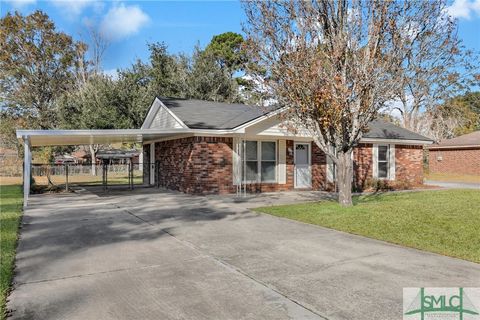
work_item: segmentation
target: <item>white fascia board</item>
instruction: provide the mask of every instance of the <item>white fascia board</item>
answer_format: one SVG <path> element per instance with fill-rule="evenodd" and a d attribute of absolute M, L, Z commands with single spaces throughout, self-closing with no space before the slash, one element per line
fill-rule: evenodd
<path fill-rule="evenodd" d="M 160 100 L 156 97 L 152 103 L 152 104 L 150 107 L 146 117 L 141 127 L 141 129 L 147 129 L 150 127 L 153 120 L 158 111 L 159 107 Z"/>
<path fill-rule="evenodd" d="M 480 145 L 461 145 L 443 146 L 438 146 L 432 145 L 428 147 L 429 150 L 446 149 L 465 149 L 476 148 L 480 148 Z"/>
<path fill-rule="evenodd" d="M 167 141 L 185 138 L 192 137 L 196 135 L 189 133 L 184 133 L 186 134 L 181 134 L 172 136 L 168 136 L 161 138 L 144 139 L 143 144 L 144 145 L 159 142 Z"/>
<path fill-rule="evenodd" d="M 191 133 L 191 129 L 177 129 L 148 129 L 144 130 L 140 129 L 117 129 L 95 130 L 17 130 L 16 135 L 21 144 L 28 139 L 32 141 L 32 146 L 57 145 L 76 145 L 98 143 L 105 143 L 104 140 L 133 140 L 139 142 L 147 138 L 157 135 L 158 136 L 178 135 L 180 134 Z"/>
<path fill-rule="evenodd" d="M 418 140 L 398 139 L 391 139 L 371 138 L 364 138 L 360 139 L 359 143 L 366 143 L 383 144 L 412 145 L 428 145 L 433 143 L 433 141 L 429 140 Z"/>
<path fill-rule="evenodd" d="M 51 130 L 16 130 L 16 134 L 18 139 L 22 138 L 26 136 L 50 136 L 73 135 L 77 136 L 88 135 L 109 135 L 142 134 L 149 134 L 178 133 L 191 132 L 194 130 L 188 129 L 183 129 L 177 129 L 89 129 L 67 130 L 60 129 L 58 130 L 55 129 Z"/>
<path fill-rule="evenodd" d="M 183 128 L 188 128 L 188 126 L 173 112 L 164 104 L 163 103 L 160 99 L 156 98 L 156 101 L 158 101 L 160 105 L 160 107 L 164 108 Z M 153 117 L 152 120 L 153 122 Z"/>

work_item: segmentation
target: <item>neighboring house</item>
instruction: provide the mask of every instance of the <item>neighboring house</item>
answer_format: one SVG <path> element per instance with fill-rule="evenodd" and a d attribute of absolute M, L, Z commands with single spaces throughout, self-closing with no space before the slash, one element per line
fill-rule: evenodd
<path fill-rule="evenodd" d="M 108 160 L 108 163 L 113 164 L 127 164 L 131 162 L 134 163 L 139 163 L 139 159 L 140 151 L 133 149 L 129 150 L 119 149 L 102 149 L 97 152 L 96 156 L 98 164 L 99 163 L 103 162 L 99 160 Z"/>
<path fill-rule="evenodd" d="M 75 151 L 70 154 L 77 159 L 77 163 L 80 164 L 89 164 L 91 161 L 91 157 L 90 153 L 86 151 L 83 147 L 80 147 L 75 150 Z"/>
<path fill-rule="evenodd" d="M 60 155 L 55 157 L 54 162 L 57 165 L 74 165 L 78 163 L 78 159 L 73 156 L 66 154 L 62 155 Z"/>
<path fill-rule="evenodd" d="M 429 153 L 429 169 L 430 173 L 443 173 L 452 174 L 475 175 L 480 175 L 480 130 L 454 138 L 445 140 L 444 140 L 437 144 L 433 144 L 428 147 Z"/>
<path fill-rule="evenodd" d="M 158 98 L 152 104 L 142 127 L 142 133 L 154 129 L 187 130 L 185 134 L 155 139 L 144 138 L 144 162 L 150 162 L 150 170 L 144 170 L 145 183 L 155 183 L 163 187 L 188 193 L 201 194 L 231 193 L 243 188 L 250 192 L 281 191 L 298 189 L 331 190 L 335 187 L 335 169 L 331 160 L 319 149 L 305 130 L 299 130 L 295 133 L 288 129 L 288 124 L 279 117 L 281 110 L 261 109 L 241 104 L 231 104 L 194 100 Z M 365 134 L 354 151 L 354 184 L 357 189 L 362 189 L 372 180 L 386 180 L 389 184 L 402 186 L 409 185 L 419 185 L 423 183 L 423 145 L 433 143 L 430 139 L 384 121 L 376 120 L 371 123 L 369 132 Z"/>
<path fill-rule="evenodd" d="M 133 149 L 129 150 L 119 149 L 115 149 L 106 149 L 98 150 L 96 156 L 96 164 L 100 165 L 102 162 L 99 155 L 112 154 L 118 154 L 119 157 L 112 156 L 110 160 L 112 164 L 124 164 L 128 163 L 127 159 L 131 158 L 134 163 L 139 163 L 139 159 L 140 151 Z M 72 152 L 71 156 L 75 158 L 77 164 L 87 165 L 91 164 L 91 156 L 89 152 L 82 148 L 78 148 L 76 151 Z M 121 158 L 128 153 L 129 157 Z M 132 155 L 130 158 L 130 153 Z"/>

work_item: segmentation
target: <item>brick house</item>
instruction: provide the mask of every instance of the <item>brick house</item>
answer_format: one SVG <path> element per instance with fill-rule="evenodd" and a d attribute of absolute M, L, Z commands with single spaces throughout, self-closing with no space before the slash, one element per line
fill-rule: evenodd
<path fill-rule="evenodd" d="M 280 110 L 264 110 L 241 104 L 230 104 L 205 101 L 162 98 L 156 98 L 149 110 L 142 128 L 145 133 L 151 130 L 186 130 L 185 133 L 143 140 L 144 149 L 143 160 L 150 163 L 144 171 L 144 182 L 179 191 L 196 194 L 217 194 L 232 193 L 241 189 L 251 192 L 283 191 L 292 190 L 332 190 L 335 186 L 335 170 L 333 162 L 319 149 L 305 130 L 298 130 L 294 133 L 287 129 L 287 125 L 279 117 Z M 423 145 L 433 142 L 427 138 L 387 122 L 376 120 L 371 123 L 369 132 L 365 134 L 354 151 L 354 185 L 356 189 L 362 189 L 370 182 L 376 180 L 384 180 L 389 184 L 402 186 L 423 184 Z"/>
<path fill-rule="evenodd" d="M 466 175 L 480 175 L 480 131 L 477 131 L 454 138 L 445 140 L 437 144 L 433 144 L 428 147 L 429 153 L 429 169 L 431 173 L 461 174 Z"/>

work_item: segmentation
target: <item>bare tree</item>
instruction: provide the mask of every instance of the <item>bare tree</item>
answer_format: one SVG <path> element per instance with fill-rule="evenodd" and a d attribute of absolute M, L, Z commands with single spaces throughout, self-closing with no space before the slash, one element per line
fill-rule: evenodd
<path fill-rule="evenodd" d="M 456 136 L 474 131 L 480 123 L 480 116 L 464 98 L 467 97 L 474 103 L 480 105 L 480 93 L 476 94 L 470 94 L 466 96 L 462 96 L 452 99 L 441 105 L 435 106 L 435 108 L 427 110 L 417 119 L 420 133 L 431 138 L 437 142 L 445 139 L 452 138 Z"/>
<path fill-rule="evenodd" d="M 102 71 L 102 63 L 105 52 L 109 45 L 109 41 L 105 37 L 94 25 L 87 26 L 88 36 L 88 40 L 91 56 L 90 60 L 81 64 L 77 74 L 77 80 L 78 90 L 81 90 L 86 84 L 90 75 L 98 76 Z M 91 175 L 97 175 L 96 164 L 96 157 L 98 150 L 103 146 L 98 144 L 96 144 L 87 146 L 91 157 Z"/>
<path fill-rule="evenodd" d="M 93 69 L 94 74 L 98 75 L 102 70 L 102 63 L 105 52 L 109 45 L 109 41 L 105 37 L 105 36 L 94 27 L 90 26 L 88 30 L 90 39 L 90 45 L 92 58 L 91 58 Z"/>
<path fill-rule="evenodd" d="M 396 98 L 398 102 L 394 107 L 401 115 L 402 125 L 406 128 L 419 133 L 425 133 L 425 119 L 434 119 L 438 122 L 442 119 L 448 120 L 442 115 L 436 115 L 438 106 L 452 97 L 468 91 L 476 81 L 478 86 L 478 55 L 464 47 L 457 34 L 457 21 L 449 17 L 447 13 L 446 3 L 442 1 L 422 1 L 418 7 L 415 2 L 405 2 L 405 12 L 399 19 L 405 20 L 403 34 L 399 34 L 398 40 L 401 44 L 402 60 L 402 67 L 398 69 L 398 76 Z M 448 126 L 452 124 L 450 117 L 449 124 L 444 124 Z"/>
<path fill-rule="evenodd" d="M 340 205 L 352 205 L 351 191 L 353 172 L 352 152 L 378 111 L 395 97 L 395 87 L 404 57 L 413 49 L 403 44 L 404 34 L 415 20 L 424 27 L 416 31 L 417 37 L 428 37 L 438 32 L 437 23 L 444 23 L 439 20 L 441 12 L 436 8 L 443 6 L 443 1 L 408 1 L 346 0 L 332 1 L 328 0 L 300 1 L 278 1 L 245 2 L 244 5 L 248 21 L 244 28 L 247 35 L 247 49 L 251 59 L 266 73 L 266 83 L 273 91 L 280 104 L 288 106 L 285 116 L 310 132 L 315 142 L 336 163 Z"/>

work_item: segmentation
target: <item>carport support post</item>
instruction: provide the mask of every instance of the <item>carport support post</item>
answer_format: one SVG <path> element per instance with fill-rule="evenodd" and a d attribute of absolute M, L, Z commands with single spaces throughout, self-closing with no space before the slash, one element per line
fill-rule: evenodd
<path fill-rule="evenodd" d="M 108 187 L 108 165 L 105 158 L 104 160 L 103 158 L 102 163 L 102 180 L 103 188 L 104 192 L 106 192 Z"/>
<path fill-rule="evenodd" d="M 23 189 L 24 194 L 24 198 L 23 205 L 25 208 L 27 205 L 28 200 L 30 192 L 31 172 L 31 145 L 30 141 L 28 137 L 24 136 L 24 177 L 23 175 L 24 180 L 23 184 L 24 190 Z"/>
<path fill-rule="evenodd" d="M 67 163 L 65 166 L 66 182 L 66 192 L 70 191 L 69 190 L 68 178 L 69 172 L 69 167 Z"/>
<path fill-rule="evenodd" d="M 133 160 L 131 157 L 129 160 L 129 167 L 128 165 L 129 171 L 128 169 L 129 186 L 130 190 L 133 190 L 134 186 L 133 188 Z"/>

